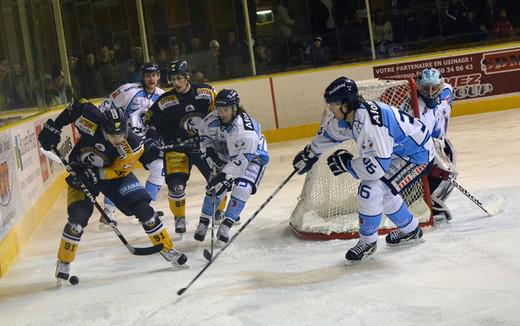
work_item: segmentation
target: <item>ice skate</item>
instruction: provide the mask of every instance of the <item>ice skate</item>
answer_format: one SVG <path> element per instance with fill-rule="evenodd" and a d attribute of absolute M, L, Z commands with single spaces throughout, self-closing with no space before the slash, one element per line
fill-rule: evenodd
<path fill-rule="evenodd" d="M 209 223 L 210 222 L 208 218 L 202 217 L 201 217 L 197 226 L 197 228 L 194 234 L 194 239 L 200 241 L 204 241 L 204 239 L 206 235 L 208 229 Z"/>
<path fill-rule="evenodd" d="M 345 256 L 347 261 L 347 265 L 353 264 L 362 261 L 360 260 L 365 260 L 374 253 L 377 249 L 377 241 L 370 243 L 364 243 L 359 240 L 356 245 L 348 250 Z"/>
<path fill-rule="evenodd" d="M 415 230 L 405 234 L 399 229 L 393 231 L 386 236 L 386 242 L 388 246 L 393 246 L 410 245 L 415 244 L 422 241 L 423 232 L 419 225 Z"/>

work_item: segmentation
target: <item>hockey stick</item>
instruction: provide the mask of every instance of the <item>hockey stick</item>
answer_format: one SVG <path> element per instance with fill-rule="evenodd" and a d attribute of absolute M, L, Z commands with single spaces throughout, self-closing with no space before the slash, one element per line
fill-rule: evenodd
<path fill-rule="evenodd" d="M 448 180 L 448 181 L 468 198 L 487 214 L 490 216 L 496 215 L 503 211 L 506 201 L 504 197 L 499 198 L 492 204 L 485 208 L 483 204 L 476 198 L 467 190 L 460 185 L 451 175 Z"/>
<path fill-rule="evenodd" d="M 187 286 L 177 291 L 177 293 L 179 296 L 186 292 L 187 289 L 204 273 L 225 249 L 229 247 L 236 238 L 254 219 L 276 195 L 288 182 L 297 172 L 297 170 L 293 170 L 289 176 L 285 178 L 285 179 L 275 190 L 264 202 L 253 214 L 237 231 L 230 239 L 229 242 L 216 253 L 212 260 L 209 261 L 204 267 L 192 280 Z M 207 251 L 207 249 L 204 250 Z"/>
<path fill-rule="evenodd" d="M 163 249 L 163 244 L 160 244 L 149 247 L 140 248 L 134 247 L 128 243 L 125 237 L 121 233 L 117 227 L 112 221 L 106 214 L 95 198 L 85 185 L 84 183 L 80 181 L 75 178 L 75 173 L 70 165 L 67 161 L 54 146 L 51 151 L 59 158 L 61 162 L 65 167 L 68 172 L 74 177 L 85 194 L 88 198 L 94 205 L 101 214 L 104 220 L 109 222 L 112 229 L 123 243 L 130 253 L 134 255 L 149 255 L 157 253 Z"/>
<path fill-rule="evenodd" d="M 206 249 L 203 251 L 203 255 L 206 260 L 211 261 L 213 256 L 214 248 L 214 233 L 216 210 L 217 209 L 216 204 L 216 192 L 213 190 L 211 194 L 211 201 L 213 209 L 213 213 L 211 225 L 211 230 L 212 228 L 211 235 L 211 246 L 210 244 L 211 252 Z M 216 174 L 216 169 L 214 165 L 212 168 L 212 175 L 210 176 L 214 177 Z"/>

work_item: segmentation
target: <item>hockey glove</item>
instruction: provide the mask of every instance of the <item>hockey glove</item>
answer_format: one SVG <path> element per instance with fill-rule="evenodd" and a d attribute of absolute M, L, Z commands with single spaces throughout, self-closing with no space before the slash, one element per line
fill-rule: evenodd
<path fill-rule="evenodd" d="M 354 155 L 345 150 L 341 149 L 336 151 L 331 155 L 327 159 L 327 163 L 332 173 L 336 176 L 349 171 L 347 167 L 349 163 L 352 159 Z"/>
<path fill-rule="evenodd" d="M 297 170 L 300 175 L 308 172 L 312 167 L 319 159 L 319 155 L 313 152 L 310 145 L 307 145 L 304 149 L 297 154 L 293 160 L 293 166 L 295 170 Z"/>
<path fill-rule="evenodd" d="M 145 138 L 143 145 L 144 149 L 143 156 L 144 156 L 153 160 L 152 161 L 161 157 L 162 157 L 162 153 L 161 148 L 162 144 L 159 139 L 153 138 Z"/>
<path fill-rule="evenodd" d="M 220 195 L 224 194 L 232 189 L 233 181 L 233 179 L 226 176 L 226 174 L 221 172 L 222 173 L 219 173 L 209 181 L 207 187 L 206 186 L 207 191 L 207 195 L 210 196 L 214 192 L 216 196 L 220 196 Z"/>
<path fill-rule="evenodd" d="M 71 173 L 66 179 L 67 183 L 72 187 L 77 189 L 81 189 L 80 183 L 84 184 L 89 191 L 95 196 L 96 196 L 98 192 L 96 186 L 99 180 L 98 174 L 96 168 L 89 168 L 74 162 L 71 162 L 71 167 L 73 171 Z"/>
<path fill-rule="evenodd" d="M 56 123 L 56 122 L 50 119 L 43 125 L 43 129 L 39 132 L 38 139 L 43 149 L 49 151 L 53 148 L 57 146 L 61 139 L 60 134 L 61 136 L 61 130 Z"/>
<path fill-rule="evenodd" d="M 225 162 L 220 159 L 214 148 L 210 147 L 208 147 L 207 149 L 206 147 L 206 151 L 204 154 L 204 158 L 206 161 L 208 165 L 212 170 L 215 169 L 218 171 L 222 169 L 222 168 L 225 164 Z"/>

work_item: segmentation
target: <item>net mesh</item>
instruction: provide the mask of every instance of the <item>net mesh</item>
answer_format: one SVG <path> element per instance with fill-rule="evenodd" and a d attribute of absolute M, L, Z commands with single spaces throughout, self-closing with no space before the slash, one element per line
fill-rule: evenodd
<path fill-rule="evenodd" d="M 347 173 L 335 176 L 330 172 L 325 159 L 320 159 L 306 177 L 302 191 L 298 199 L 298 203 L 291 215 L 291 225 L 295 230 L 310 233 L 319 233 L 324 234 L 357 232 L 358 228 L 358 220 L 357 191 L 359 182 Z M 378 100 L 404 110 L 413 115 L 411 95 L 411 84 L 405 80 L 400 81 L 368 80 L 357 83 L 360 94 L 367 100 Z M 423 183 L 420 179 L 402 193 L 403 198 L 414 215 L 423 223 L 428 221 L 430 217 L 430 212 L 427 204 L 424 200 Z M 321 158 L 325 158 L 335 151 L 341 148 L 348 150 L 357 158 L 358 154 L 357 146 L 354 141 L 347 141 L 330 150 L 323 153 Z M 390 220 L 384 217 L 381 224 L 381 228 L 391 228 L 395 227 Z"/>

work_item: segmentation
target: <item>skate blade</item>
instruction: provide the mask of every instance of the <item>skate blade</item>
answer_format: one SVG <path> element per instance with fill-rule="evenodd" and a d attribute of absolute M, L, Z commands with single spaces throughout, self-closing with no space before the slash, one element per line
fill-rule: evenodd
<path fill-rule="evenodd" d="M 415 239 L 404 241 L 398 244 L 390 244 L 388 243 L 386 244 L 387 246 L 392 248 L 407 247 L 422 243 L 422 242 L 426 241 L 422 238 L 418 238 L 420 239 Z"/>
<path fill-rule="evenodd" d="M 366 262 L 372 260 L 374 257 L 375 252 L 364 256 L 361 260 L 346 260 L 345 265 L 348 266 L 352 266 L 360 264 L 362 262 Z"/>

